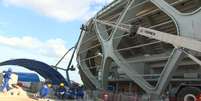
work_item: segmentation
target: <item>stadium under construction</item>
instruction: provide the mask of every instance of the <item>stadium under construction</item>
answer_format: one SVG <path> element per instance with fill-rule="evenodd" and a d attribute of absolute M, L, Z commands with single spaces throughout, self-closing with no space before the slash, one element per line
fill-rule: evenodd
<path fill-rule="evenodd" d="M 87 89 L 94 90 L 109 90 L 113 93 L 121 93 L 119 92 L 133 93 L 138 96 L 138 101 L 145 101 L 149 99 L 152 101 L 156 101 L 161 100 L 163 96 L 171 101 L 197 101 L 196 98 L 201 92 L 201 69 L 200 67 L 201 63 L 200 59 L 201 47 L 201 1 L 199 0 L 115 0 L 100 11 L 83 26 L 82 29 L 80 39 L 77 46 L 77 60 L 81 77 Z"/>

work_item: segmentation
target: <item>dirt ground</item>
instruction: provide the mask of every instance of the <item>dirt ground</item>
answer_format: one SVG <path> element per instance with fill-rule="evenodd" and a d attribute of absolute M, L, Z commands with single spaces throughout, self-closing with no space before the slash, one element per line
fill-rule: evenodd
<path fill-rule="evenodd" d="M 54 100 L 40 99 L 35 99 L 31 98 L 26 94 L 29 94 L 24 91 L 20 89 L 13 89 L 9 91 L 10 92 L 4 93 L 0 92 L 0 100 L 3 101 L 56 101 Z"/>
<path fill-rule="evenodd" d="M 4 93 L 0 92 L 0 101 L 59 101 L 61 100 L 49 99 L 36 99 L 36 97 L 33 97 L 35 94 L 29 93 L 24 91 L 20 88 L 16 89 L 12 89 L 10 90 L 6 93 Z M 64 100 L 67 101 L 76 101 L 74 100 Z M 31 99 L 29 96 L 33 96 L 32 97 Z"/>
<path fill-rule="evenodd" d="M 35 100 L 37 99 L 33 99 L 26 97 L 22 97 L 8 96 L 0 96 L 0 100 L 3 101 L 60 101 L 58 100 L 43 99 L 39 99 Z M 67 101 L 75 101 L 73 100 L 64 100 Z"/>
<path fill-rule="evenodd" d="M 60 101 L 62 100 L 48 99 L 35 99 L 27 97 L 29 96 L 24 96 L 10 95 L 5 95 L 1 93 L 0 96 L 0 101 Z M 64 100 L 67 101 L 78 101 L 76 100 Z"/>
<path fill-rule="evenodd" d="M 0 96 L 0 99 L 3 101 L 39 101 L 37 100 L 32 99 L 25 97 L 14 97 L 4 96 Z"/>

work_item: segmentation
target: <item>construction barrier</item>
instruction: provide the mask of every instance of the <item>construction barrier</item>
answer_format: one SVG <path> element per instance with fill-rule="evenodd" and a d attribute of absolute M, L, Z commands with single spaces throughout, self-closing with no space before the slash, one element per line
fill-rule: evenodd
<path fill-rule="evenodd" d="M 140 101 L 139 96 L 138 95 L 130 94 L 126 95 L 128 94 L 118 93 L 105 93 L 105 92 L 101 95 L 103 95 L 101 99 L 104 101 Z"/>
<path fill-rule="evenodd" d="M 90 98 L 91 99 L 96 99 L 98 98 L 102 100 L 103 101 L 143 101 L 144 99 L 148 99 L 139 94 L 131 93 L 116 93 L 104 91 L 85 91 L 88 93 L 85 95 L 86 99 Z"/>

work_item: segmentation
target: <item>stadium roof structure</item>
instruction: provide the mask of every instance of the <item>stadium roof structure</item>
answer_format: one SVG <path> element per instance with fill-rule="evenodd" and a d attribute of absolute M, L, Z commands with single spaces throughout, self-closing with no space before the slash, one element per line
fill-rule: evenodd
<path fill-rule="evenodd" d="M 12 60 L 8 60 L 0 63 L 0 66 L 10 65 L 14 65 L 23 67 L 32 71 L 34 71 L 41 75 L 43 77 L 47 80 L 49 80 L 52 84 L 56 84 L 56 85 L 61 83 L 65 83 L 66 85 L 68 84 L 64 77 L 56 70 L 54 69 L 49 65 L 43 62 L 38 61 L 30 59 L 14 59 Z"/>

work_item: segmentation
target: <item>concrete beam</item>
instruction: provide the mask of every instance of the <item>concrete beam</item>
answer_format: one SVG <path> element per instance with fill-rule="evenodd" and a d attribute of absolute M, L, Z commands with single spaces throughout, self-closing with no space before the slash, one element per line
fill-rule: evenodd
<path fill-rule="evenodd" d="M 168 60 L 168 62 L 167 62 L 165 67 L 162 72 L 158 82 L 156 86 L 156 94 L 160 95 L 166 88 L 169 83 L 169 82 L 171 79 L 175 71 L 176 70 L 179 63 L 184 57 L 185 53 L 184 55 L 183 50 L 175 48 L 172 53 L 170 58 Z"/>

